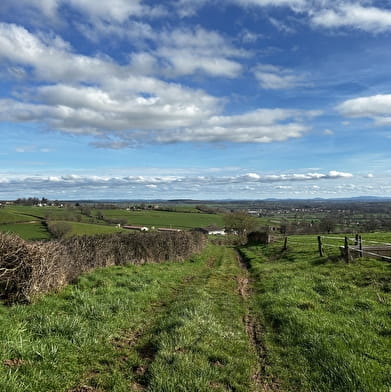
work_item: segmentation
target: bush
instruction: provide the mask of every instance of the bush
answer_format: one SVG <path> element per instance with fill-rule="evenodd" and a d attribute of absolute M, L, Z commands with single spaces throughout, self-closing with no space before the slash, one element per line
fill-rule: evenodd
<path fill-rule="evenodd" d="M 53 237 L 57 239 L 64 237 L 67 234 L 72 230 L 72 226 L 69 222 L 57 221 L 59 222 L 48 221 L 47 226 L 48 230 Z"/>

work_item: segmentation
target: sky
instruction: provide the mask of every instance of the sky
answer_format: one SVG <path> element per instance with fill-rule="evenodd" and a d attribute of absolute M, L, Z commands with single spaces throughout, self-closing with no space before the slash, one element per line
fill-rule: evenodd
<path fill-rule="evenodd" d="M 0 0 L 0 200 L 33 197 L 67 200 L 78 199 L 200 199 L 335 198 L 369 195 L 391 197 L 391 2 L 386 0 L 135 0 Z"/>

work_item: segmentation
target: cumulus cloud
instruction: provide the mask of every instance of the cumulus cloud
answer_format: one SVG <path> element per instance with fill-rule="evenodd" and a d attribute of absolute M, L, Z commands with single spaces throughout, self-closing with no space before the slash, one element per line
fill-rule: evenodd
<path fill-rule="evenodd" d="M 295 9 L 298 7 L 302 8 L 301 7 L 305 6 L 308 2 L 308 0 L 231 0 L 235 3 L 245 6 L 252 6 L 271 7 L 269 6 L 276 7 L 287 6 Z"/>
<path fill-rule="evenodd" d="M 300 75 L 296 75 L 292 70 L 283 68 L 268 64 L 259 64 L 254 70 L 254 74 L 256 78 L 259 82 L 262 88 L 267 89 L 285 89 L 294 88 L 301 85 L 305 85 L 304 77 Z"/>
<path fill-rule="evenodd" d="M 355 118 L 364 117 L 370 118 L 374 120 L 376 124 L 381 125 L 391 125 L 391 94 L 380 94 L 374 96 L 354 98 L 346 101 L 337 106 L 337 110 L 343 115 L 349 117 Z"/>
<path fill-rule="evenodd" d="M 279 182 L 297 182 L 313 180 L 338 179 L 352 178 L 353 174 L 335 171 L 327 173 L 287 174 L 265 175 L 254 173 L 248 173 L 243 175 L 225 176 L 220 177 L 212 176 L 125 176 L 121 177 L 99 176 L 85 176 L 72 174 L 59 176 L 32 176 L 10 177 L 1 177 L 1 186 L 24 186 L 30 189 L 55 187 L 59 189 L 68 188 L 74 188 L 81 189 L 85 188 L 114 187 L 118 189 L 125 188 L 131 186 L 144 186 L 154 190 L 160 186 L 175 185 L 184 185 L 190 188 L 195 185 L 206 186 L 219 186 L 222 184 L 240 184 L 259 183 L 263 184 Z"/>
<path fill-rule="evenodd" d="M 333 29 L 342 28 L 351 28 L 373 33 L 379 33 L 391 30 L 391 11 L 380 6 L 375 6 L 375 0 L 352 0 L 348 1 L 342 0 L 230 0 L 230 2 L 243 7 L 266 7 L 271 8 L 284 7 L 290 9 L 304 19 L 313 26 L 319 28 Z M 284 24 L 271 17 L 269 21 L 279 29 L 288 32 L 295 32 L 292 28 Z M 206 1 L 202 1 L 198 6 L 198 8 L 204 5 Z M 192 14 L 196 11 L 196 7 L 193 7 Z"/>
<path fill-rule="evenodd" d="M 45 124 L 48 128 L 70 133 L 92 135 L 101 139 L 94 142 L 96 146 L 118 148 L 142 142 L 170 143 L 177 142 L 257 142 L 264 143 L 300 137 L 311 128 L 306 123 L 317 113 L 287 109 L 260 109 L 234 116 L 222 115 L 223 101 L 212 96 L 203 91 L 184 87 L 176 83 L 170 83 L 134 72 L 137 62 L 146 59 L 152 71 L 154 66 L 153 57 L 146 54 L 141 58 L 133 58 L 133 63 L 121 66 L 108 57 L 91 57 L 74 53 L 69 44 L 58 37 L 38 37 L 19 25 L 1 23 L 0 28 L 0 58 L 31 71 L 39 81 L 48 83 L 34 88 L 31 92 L 27 89 L 17 98 L 1 99 L 0 116 L 2 120 L 20 122 L 34 122 Z M 200 29 L 169 32 L 162 35 L 162 57 L 169 44 L 176 54 L 170 60 L 176 73 L 192 72 L 196 66 L 207 72 L 232 76 L 239 71 L 240 66 L 223 58 L 218 61 L 213 56 L 219 50 L 222 56 L 241 56 L 246 54 L 225 42 L 219 34 Z M 187 63 L 186 56 L 180 60 L 183 51 L 196 54 L 200 61 Z"/>
<path fill-rule="evenodd" d="M 363 174 L 357 175 L 341 170 L 323 171 L 312 171 L 283 173 L 264 173 L 251 171 L 245 172 L 241 168 L 209 169 L 178 169 L 172 168 L 164 170 L 151 168 L 146 170 L 134 168 L 128 171 L 124 169 L 115 172 L 111 170 L 105 175 L 96 176 L 84 173 L 76 174 L 62 174 L 55 170 L 45 175 L 16 175 L 12 173 L 0 173 L 0 199 L 5 199 L 30 196 L 47 197 L 54 199 L 109 198 L 128 199 L 148 198 L 152 199 L 169 198 L 194 198 L 195 192 L 199 198 L 228 198 L 249 197 L 248 189 L 251 189 L 251 198 L 288 197 L 305 197 L 324 196 L 366 194 L 380 195 L 389 194 L 391 186 L 387 184 L 386 178 L 377 178 L 369 177 L 370 184 L 364 178 Z M 229 170 L 230 174 L 226 174 L 225 170 Z"/>
<path fill-rule="evenodd" d="M 374 7 L 365 7 L 359 4 L 347 3 L 349 4 L 338 4 L 336 8 L 328 9 L 324 9 L 312 16 L 311 20 L 314 25 L 326 28 L 331 28 L 348 27 L 370 32 L 378 33 L 391 30 L 391 11 Z"/>
<path fill-rule="evenodd" d="M 155 52 L 156 56 L 164 60 L 164 64 L 168 65 L 170 73 L 176 75 L 188 75 L 200 71 L 213 76 L 218 76 L 233 77 L 238 76 L 242 68 L 240 64 L 232 59 L 249 55 L 243 50 L 237 49 L 224 38 L 216 32 L 198 27 L 194 29 L 185 28 L 166 31 L 159 35 L 159 47 Z"/>
<path fill-rule="evenodd" d="M 70 82 L 85 81 L 83 82 L 93 81 L 114 74 L 120 74 L 121 68 L 112 61 L 107 58 L 103 60 L 97 57 L 86 56 L 73 53 L 69 44 L 64 41 L 61 37 L 55 37 L 45 36 L 39 37 L 31 33 L 26 29 L 20 26 L 13 24 L 0 23 L 0 59 L 26 67 L 33 67 L 36 78 L 46 81 L 66 81 Z"/>
<path fill-rule="evenodd" d="M 18 2 L 11 0 L 2 0 L 4 4 L 3 6 L 14 10 L 22 8 L 32 11 L 43 13 L 43 15 L 53 20 L 58 17 L 60 7 L 69 7 L 86 17 L 92 20 L 101 20 L 111 22 L 121 23 L 134 16 L 157 16 L 164 15 L 167 11 L 161 6 L 149 6 L 142 0 L 112 0 L 109 2 L 102 1 L 98 2 L 94 0 L 18 0 Z"/>

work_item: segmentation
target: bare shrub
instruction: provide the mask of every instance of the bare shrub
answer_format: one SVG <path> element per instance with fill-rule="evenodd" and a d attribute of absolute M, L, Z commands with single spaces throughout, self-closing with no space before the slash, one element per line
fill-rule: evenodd
<path fill-rule="evenodd" d="M 66 249 L 57 242 L 39 243 L 29 243 L 15 235 L 11 234 L 0 233 L 0 296 L 11 302 L 28 302 L 39 293 L 63 286 L 67 281 L 67 274 L 63 266 L 67 264 L 67 259 L 68 255 Z"/>
<path fill-rule="evenodd" d="M 47 226 L 48 230 L 54 238 L 58 239 L 63 237 L 71 231 L 72 227 L 72 226 L 69 222 L 57 221 L 48 221 Z"/>

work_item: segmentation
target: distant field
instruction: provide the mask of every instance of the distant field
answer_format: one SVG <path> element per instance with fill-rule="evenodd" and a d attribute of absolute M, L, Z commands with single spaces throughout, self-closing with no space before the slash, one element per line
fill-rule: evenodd
<path fill-rule="evenodd" d="M 128 224 L 135 225 L 144 225 L 149 227 L 153 226 L 156 227 L 168 227 L 188 229 L 198 227 L 203 227 L 211 225 L 217 225 L 219 228 L 223 226 L 222 216 L 215 214 L 193 213 L 176 212 L 156 211 L 142 210 L 144 211 L 131 211 L 112 209 L 114 210 L 99 210 L 105 218 L 116 219 L 126 219 Z"/>
<path fill-rule="evenodd" d="M 90 210 L 91 217 L 81 214 L 79 209 L 71 209 L 52 207 L 36 207 L 12 206 L 0 210 L 0 231 L 10 231 L 20 235 L 24 239 L 32 240 L 49 238 L 50 236 L 43 224 L 45 220 L 60 222 L 68 222 L 72 227 L 71 231 L 66 235 L 81 235 L 85 234 L 90 235 L 117 232 L 123 230 L 116 227 L 96 218 L 98 215 L 103 215 L 105 220 L 121 220 L 130 225 L 134 225 L 152 227 L 156 228 L 161 227 L 187 229 L 198 227 L 204 227 L 212 225 L 219 227 L 223 227 L 223 220 L 221 215 L 200 213 L 196 212 L 177 212 L 144 210 L 140 211 L 127 211 L 123 209 L 109 209 L 105 210 L 93 209 Z M 183 207 L 188 211 L 192 210 L 191 208 Z M 102 224 L 95 224 L 99 222 Z"/>
<path fill-rule="evenodd" d="M 22 238 L 26 240 L 40 240 L 49 239 L 50 235 L 41 221 L 36 221 L 33 223 L 26 223 L 4 224 L 0 224 L 0 232 L 9 232 L 14 233 L 18 235 Z"/>
<path fill-rule="evenodd" d="M 93 224 L 74 222 L 69 222 L 72 228 L 71 231 L 65 236 L 80 235 L 87 235 L 104 234 L 108 234 L 122 231 L 126 230 L 122 229 L 112 226 Z"/>
<path fill-rule="evenodd" d="M 0 224 L 9 223 L 24 222 L 33 220 L 31 219 L 33 218 L 19 213 L 7 210 L 3 208 L 1 209 L 0 210 Z"/>

